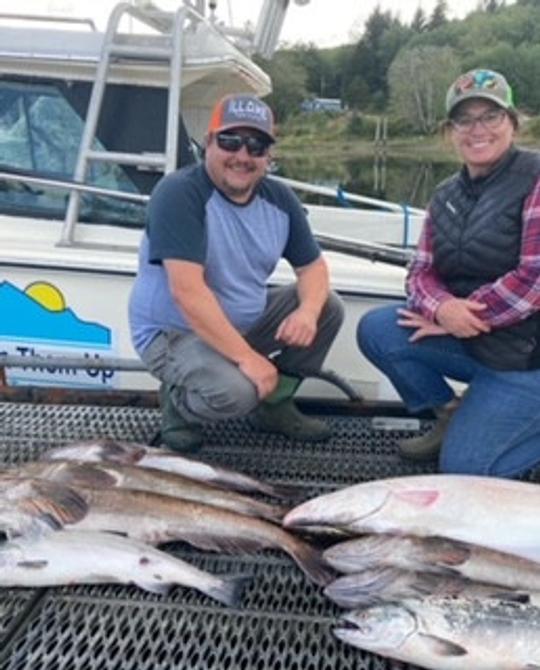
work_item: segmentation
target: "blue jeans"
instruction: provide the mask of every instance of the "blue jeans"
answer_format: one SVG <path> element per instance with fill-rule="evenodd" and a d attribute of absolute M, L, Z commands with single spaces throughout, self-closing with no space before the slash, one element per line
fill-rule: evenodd
<path fill-rule="evenodd" d="M 509 477 L 519 476 L 540 462 L 540 370 L 522 371 L 498 371 L 482 365 L 468 354 L 461 340 L 452 336 L 433 336 L 411 344 L 408 339 L 414 331 L 397 325 L 397 309 L 403 305 L 372 309 L 358 323 L 357 338 L 359 348 L 370 361 L 389 378 L 411 412 L 443 406 L 455 396 L 445 377 L 467 383 L 468 388 L 448 427 L 441 452 L 439 466 L 441 472 Z"/>

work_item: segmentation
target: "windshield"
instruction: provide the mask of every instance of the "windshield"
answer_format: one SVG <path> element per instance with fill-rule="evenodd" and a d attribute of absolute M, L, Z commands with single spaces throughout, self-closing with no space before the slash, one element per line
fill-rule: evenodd
<path fill-rule="evenodd" d="M 72 182 L 92 84 L 84 82 L 46 82 L 32 80 L 0 80 L 0 171 L 43 177 Z M 93 149 L 139 153 L 164 150 L 166 91 L 125 86 L 111 86 L 105 97 Z M 38 218 L 64 219 L 69 190 L 0 180 L 0 212 Z M 91 163 L 84 183 L 106 189 L 131 193 L 149 193 L 162 173 L 140 166 L 125 166 L 95 161 Z M 81 198 L 79 221 L 137 227 L 144 226 L 144 205 L 102 195 L 84 194 Z M 142 115 L 150 106 L 153 117 L 150 123 Z M 189 151 L 184 153 L 187 163 L 192 162 L 193 154 Z"/>

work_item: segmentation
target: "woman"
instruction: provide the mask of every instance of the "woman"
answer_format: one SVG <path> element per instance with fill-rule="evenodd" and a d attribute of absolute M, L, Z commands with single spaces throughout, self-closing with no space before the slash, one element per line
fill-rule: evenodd
<path fill-rule="evenodd" d="M 513 142 L 519 123 L 510 87 L 503 76 L 490 70 L 475 70 L 462 75 L 448 90 L 446 129 L 464 167 L 438 187 L 430 203 L 421 238 L 406 279 L 407 305 L 379 308 L 366 314 L 358 326 L 358 343 L 363 354 L 389 377 L 410 411 L 433 409 L 437 418 L 433 431 L 421 437 L 402 441 L 399 446 L 402 455 L 419 460 L 434 458 L 438 453 L 441 472 L 516 477 L 540 462 L 540 154 L 516 148 Z M 459 400 L 445 378 L 468 383 L 467 390 Z"/>

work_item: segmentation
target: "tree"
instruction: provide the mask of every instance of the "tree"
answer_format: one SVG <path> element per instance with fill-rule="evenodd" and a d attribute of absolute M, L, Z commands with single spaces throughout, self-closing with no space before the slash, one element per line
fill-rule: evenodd
<path fill-rule="evenodd" d="M 395 113 L 425 134 L 430 134 L 437 128 L 438 120 L 444 116 L 444 100 L 449 85 L 458 76 L 460 69 L 458 60 L 454 51 L 448 47 L 427 46 L 401 50 L 389 69 L 389 83 L 391 99 L 391 106 Z"/>
<path fill-rule="evenodd" d="M 428 25 L 428 30 L 434 30 L 443 26 L 448 22 L 447 14 L 448 8 L 447 4 L 447 0 L 437 0 L 430 18 Z"/>
<path fill-rule="evenodd" d="M 411 29 L 416 33 L 420 33 L 424 32 L 427 28 L 427 18 L 425 13 L 421 6 L 418 6 L 412 20 L 411 25 Z"/>
<path fill-rule="evenodd" d="M 357 84 L 352 85 L 352 81 L 360 76 L 368 87 L 369 96 L 364 99 L 363 108 L 373 107 L 378 109 L 386 104 L 388 92 L 387 85 L 387 77 L 388 67 L 399 50 L 408 40 L 411 32 L 409 28 L 403 26 L 397 18 L 393 18 L 390 12 L 382 12 L 379 6 L 376 7 L 366 21 L 365 33 L 355 47 L 351 58 L 345 72 L 345 91 L 357 88 Z M 348 103 L 352 104 L 351 98 Z"/>
<path fill-rule="evenodd" d="M 306 71 L 296 62 L 294 52 L 287 50 L 275 52 L 272 61 L 264 61 L 264 68 L 271 78 L 273 89 L 272 93 L 266 100 L 275 113 L 277 121 L 282 121 L 300 109 L 300 104 L 308 95 L 306 87 Z"/>

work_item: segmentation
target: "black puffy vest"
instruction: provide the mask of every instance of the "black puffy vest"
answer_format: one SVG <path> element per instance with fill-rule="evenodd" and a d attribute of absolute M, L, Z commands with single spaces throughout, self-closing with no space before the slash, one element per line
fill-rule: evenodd
<path fill-rule="evenodd" d="M 475 179 L 470 178 L 466 168 L 441 184 L 436 191 L 430 205 L 434 229 L 434 264 L 441 278 L 455 297 L 466 297 L 483 284 L 490 283 L 519 265 L 522 229 L 522 211 L 524 203 L 540 174 L 540 154 L 533 152 L 512 148 L 488 176 Z M 508 327 L 462 341 L 470 354 L 489 367 L 504 370 L 526 370 L 540 367 L 540 312 L 525 320 Z"/>

